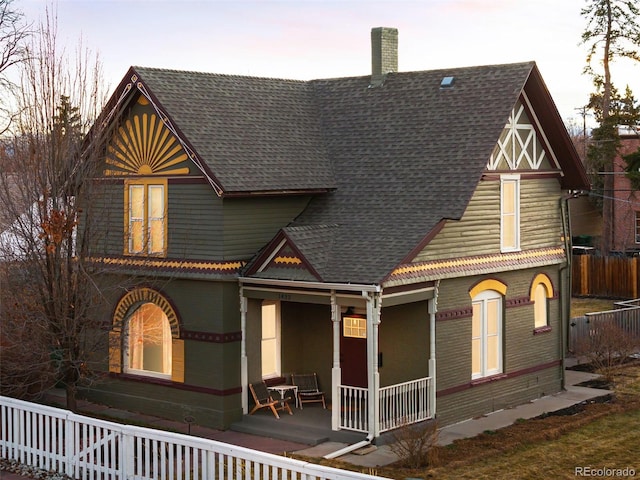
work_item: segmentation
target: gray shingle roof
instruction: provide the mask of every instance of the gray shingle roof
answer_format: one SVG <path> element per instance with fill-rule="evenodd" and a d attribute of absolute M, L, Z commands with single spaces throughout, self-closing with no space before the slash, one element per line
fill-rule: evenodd
<path fill-rule="evenodd" d="M 303 213 L 284 232 L 325 282 L 380 283 L 444 219 L 459 219 L 467 206 L 508 117 L 523 89 L 531 89 L 535 111 L 544 110 L 544 122 L 555 122 L 551 142 L 562 150 L 561 161 L 566 161 L 573 180 L 562 179 L 565 188 L 586 182 L 575 151 L 559 129 L 563 125 L 533 62 L 513 64 L 388 74 L 382 86 L 370 88 L 370 76 L 321 80 L 306 82 L 138 68 L 134 69 L 211 171 L 226 194 L 249 192 L 331 190 L 315 197 Z M 444 76 L 455 77 L 453 88 L 440 88 Z"/>
<path fill-rule="evenodd" d="M 322 133 L 314 102 L 312 85 L 307 82 L 246 77 L 135 67 L 136 72 L 210 169 L 225 193 L 301 190 L 321 190 L 335 187 L 331 166 L 322 138 Z"/>
<path fill-rule="evenodd" d="M 338 188 L 332 193 L 316 197 L 293 225 L 335 224 L 332 246 L 326 261 L 316 267 L 324 281 L 378 283 L 444 218 L 460 218 L 486 166 L 489 157 L 515 103 L 533 67 L 533 63 L 518 64 L 420 72 L 389 74 L 382 88 L 368 88 L 369 77 L 313 82 L 323 124 L 328 153 L 333 162 Z M 440 89 L 443 76 L 455 76 L 455 86 L 451 89 Z M 304 239 L 298 239 L 297 247 L 304 252 L 306 247 Z"/>

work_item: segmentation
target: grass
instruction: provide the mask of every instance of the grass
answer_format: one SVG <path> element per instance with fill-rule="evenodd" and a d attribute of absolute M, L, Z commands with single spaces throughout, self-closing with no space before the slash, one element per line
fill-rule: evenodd
<path fill-rule="evenodd" d="M 610 310 L 613 308 L 614 301 L 610 299 L 594 298 L 581 298 L 573 297 L 571 303 L 571 318 L 582 316 L 587 313 Z"/>
<path fill-rule="evenodd" d="M 640 474 L 640 459 L 637 448 L 640 437 L 640 362 L 620 368 L 615 378 L 615 399 L 608 403 L 594 403 L 586 405 L 583 410 L 572 415 L 558 416 L 519 421 L 509 427 L 473 438 L 456 441 L 451 446 L 438 447 L 439 466 L 418 470 L 399 469 L 393 465 L 378 468 L 376 474 L 394 479 L 413 478 L 461 479 L 546 478 L 563 479 L 576 478 L 576 468 L 581 467 L 620 469 L 631 468 Z"/>

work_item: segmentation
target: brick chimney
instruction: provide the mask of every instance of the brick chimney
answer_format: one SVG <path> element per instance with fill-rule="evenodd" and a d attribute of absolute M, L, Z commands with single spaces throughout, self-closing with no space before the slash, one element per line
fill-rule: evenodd
<path fill-rule="evenodd" d="M 371 83 L 371 87 L 380 86 L 384 83 L 387 73 L 398 71 L 398 32 L 397 28 L 380 27 L 371 29 L 372 72 Z"/>

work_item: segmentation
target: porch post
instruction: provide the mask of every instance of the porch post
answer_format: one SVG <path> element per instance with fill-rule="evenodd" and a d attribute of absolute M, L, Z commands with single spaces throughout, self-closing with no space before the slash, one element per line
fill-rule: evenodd
<path fill-rule="evenodd" d="M 434 291 L 434 297 L 428 303 L 429 315 L 430 331 L 429 335 L 430 341 L 430 354 L 428 366 L 430 381 L 428 396 L 429 394 L 429 414 L 431 417 L 435 417 L 436 411 L 436 322 L 437 304 L 440 280 L 437 280 Z"/>
<path fill-rule="evenodd" d="M 247 390 L 248 386 L 248 365 L 246 349 L 246 327 L 247 305 L 247 299 L 244 295 L 243 288 L 241 285 L 239 290 L 240 300 L 241 330 L 241 377 L 242 399 L 242 409 L 245 416 L 248 412 L 248 394 Z"/>
<path fill-rule="evenodd" d="M 368 425 L 369 435 L 376 439 L 380 434 L 379 413 L 379 381 L 378 358 L 378 328 L 380 323 L 381 293 L 372 293 L 362 292 L 362 294 L 367 300 L 367 362 L 368 366 L 367 370 L 368 374 Z"/>
<path fill-rule="evenodd" d="M 331 312 L 333 332 L 333 354 L 332 377 L 332 430 L 336 431 L 340 429 L 341 398 L 340 394 L 341 376 L 340 357 L 341 313 L 336 298 L 335 290 L 331 290 Z"/>

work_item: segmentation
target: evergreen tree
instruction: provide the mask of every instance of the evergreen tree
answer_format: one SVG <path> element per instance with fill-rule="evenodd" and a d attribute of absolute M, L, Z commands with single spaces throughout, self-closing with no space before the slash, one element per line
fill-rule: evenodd
<path fill-rule="evenodd" d="M 580 12 L 587 19 L 587 26 L 582 35 L 582 42 L 589 46 L 586 66 L 584 71 L 592 77 L 596 91 L 591 97 L 589 106 L 593 109 L 599 125 L 592 132 L 592 141 L 587 153 L 587 164 L 592 173 L 594 194 L 602 198 L 603 226 L 602 250 L 605 254 L 610 251 L 612 239 L 611 222 L 613 215 L 612 189 L 613 185 L 613 164 L 619 145 L 618 126 L 622 119 L 631 120 L 624 112 L 628 107 L 632 111 L 638 107 L 634 105 L 632 92 L 627 88 L 624 99 L 618 95 L 611 78 L 610 63 L 616 59 L 628 59 L 640 61 L 640 25 L 637 21 L 640 17 L 640 9 L 636 1 L 622 0 L 587 0 L 587 6 Z M 594 68 L 594 61 L 600 67 Z"/>

